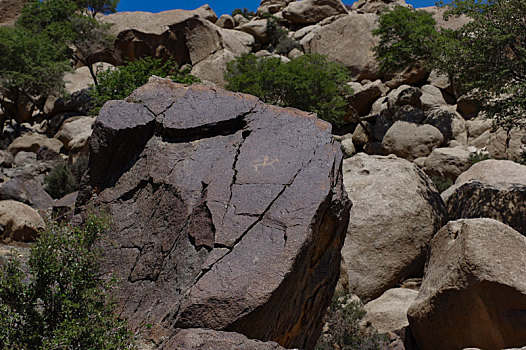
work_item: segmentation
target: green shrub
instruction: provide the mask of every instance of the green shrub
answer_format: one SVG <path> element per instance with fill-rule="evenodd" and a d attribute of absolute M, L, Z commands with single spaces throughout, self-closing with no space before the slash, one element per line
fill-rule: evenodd
<path fill-rule="evenodd" d="M 93 107 L 89 113 L 91 115 L 97 115 L 104 103 L 110 100 L 120 100 L 126 97 L 137 88 L 147 83 L 149 78 L 153 75 L 164 77 L 170 76 L 171 79 L 177 82 L 188 84 L 196 83 L 201 81 L 197 77 L 190 75 L 191 68 L 187 67 L 179 70 L 173 58 L 163 61 L 163 60 L 150 57 L 144 57 L 113 69 L 108 69 L 97 74 L 98 85 L 93 87 L 89 94 L 93 101 Z"/>
<path fill-rule="evenodd" d="M 286 54 L 294 48 L 300 48 L 300 45 L 293 39 L 288 36 L 289 31 L 278 23 L 276 19 L 273 15 L 267 13 L 263 17 L 267 19 L 267 26 L 266 30 L 270 41 L 270 51 L 274 50 L 275 53 L 282 55 Z"/>
<path fill-rule="evenodd" d="M 379 44 L 374 49 L 379 62 L 379 68 L 382 73 L 390 73 L 402 70 L 411 64 L 421 60 L 428 60 L 433 56 L 435 41 L 438 35 L 435 25 L 436 23 L 431 14 L 422 10 L 416 10 L 402 6 L 396 6 L 393 10 L 384 14 L 379 17 L 379 27 L 371 32 L 380 38 Z"/>
<path fill-rule="evenodd" d="M 282 63 L 279 58 L 257 58 L 252 54 L 246 54 L 229 63 L 225 74 L 226 88 L 233 91 L 237 91 L 255 95 L 265 102 L 286 107 L 288 106 L 317 113 L 319 117 L 337 126 L 342 126 L 347 104 L 347 96 L 352 95 L 352 90 L 346 83 L 351 80 L 349 73 L 344 66 L 338 63 L 328 61 L 325 56 L 314 54 L 306 54 L 292 60 L 288 63 Z"/>
<path fill-rule="evenodd" d="M 74 228 L 70 226 L 49 222 L 32 249 L 26 272 L 22 270 L 20 262 L 15 258 L 0 266 L 0 335 L 0 349 L 47 349 L 75 349 L 80 350 L 105 349 L 112 350 L 133 348 L 133 339 L 124 322 L 114 314 L 115 304 L 106 296 L 111 284 L 99 279 L 98 253 L 92 247 L 95 240 L 108 229 L 108 221 L 102 217 L 90 216 L 81 228 Z"/>
<path fill-rule="evenodd" d="M 468 160 L 471 164 L 472 165 L 481 161 L 492 159 L 490 155 L 488 154 L 471 153 L 468 158 Z"/>
<path fill-rule="evenodd" d="M 325 317 L 328 331 L 321 336 L 316 346 L 316 350 L 331 350 L 335 349 L 346 350 L 377 350 L 384 349 L 388 345 L 386 337 L 379 334 L 374 330 L 365 330 L 360 324 L 366 313 L 363 307 L 359 301 L 352 301 L 350 295 L 345 296 L 335 296 L 329 308 Z"/>
<path fill-rule="evenodd" d="M 443 192 L 453 185 L 453 181 L 450 179 L 440 176 L 432 176 L 431 179 L 433 182 L 439 193 Z"/>
<path fill-rule="evenodd" d="M 56 199 L 61 198 L 67 194 L 77 191 L 82 177 L 88 166 L 88 157 L 80 157 L 76 162 L 70 165 L 64 162 L 59 163 L 44 179 L 45 185 L 45 190 L 49 193 L 51 197 Z"/>
<path fill-rule="evenodd" d="M 231 12 L 232 17 L 236 15 L 236 14 L 240 14 L 247 19 L 249 19 L 249 20 L 255 16 L 255 13 L 246 8 L 240 9 L 241 8 L 236 8 Z"/>
<path fill-rule="evenodd" d="M 45 184 L 45 189 L 49 194 L 52 198 L 56 199 L 61 198 L 67 194 L 76 191 L 78 186 L 78 183 L 68 166 L 66 162 L 61 162 L 46 176 L 44 180 Z"/>

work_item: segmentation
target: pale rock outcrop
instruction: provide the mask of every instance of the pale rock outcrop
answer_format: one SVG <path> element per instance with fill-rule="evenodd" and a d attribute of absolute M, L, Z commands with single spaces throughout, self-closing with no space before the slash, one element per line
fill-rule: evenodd
<path fill-rule="evenodd" d="M 420 98 L 422 105 L 422 110 L 427 110 L 432 108 L 447 105 L 446 101 L 445 101 L 439 88 L 432 85 L 425 85 L 421 88 L 422 94 Z"/>
<path fill-rule="evenodd" d="M 469 158 L 472 153 L 464 148 L 435 148 L 425 160 L 423 167 L 424 172 L 430 176 L 434 176 L 441 177 L 455 181 L 459 175 L 468 169 L 471 165 Z"/>
<path fill-rule="evenodd" d="M 322 317 L 329 303 L 338 279 L 342 247 L 348 222 L 350 203 L 344 190 L 341 170 L 342 156 L 339 144 L 332 139 L 330 124 L 307 112 L 266 105 L 252 96 L 197 85 L 183 86 L 166 79 L 152 78 L 148 84 L 138 89 L 124 101 L 109 101 L 102 109 L 96 121 L 90 144 L 90 164 L 77 200 L 77 210 L 82 211 L 91 197 L 94 206 L 103 208 L 115 218 L 107 239 L 100 241 L 102 273 L 112 272 L 119 282 L 115 291 L 120 314 L 128 318 L 131 328 L 136 329 L 147 323 L 158 325 L 144 336 L 155 341 L 175 336 L 176 328 L 204 328 L 241 333 L 249 338 L 277 342 L 282 346 L 312 349 L 321 331 Z"/>
<path fill-rule="evenodd" d="M 360 153 L 344 161 L 344 183 L 349 196 L 353 203 L 350 222 L 342 254 L 347 266 L 351 291 L 365 301 L 375 299 L 388 289 L 393 287 L 404 278 L 422 274 L 428 244 L 433 236 L 445 222 L 447 213 L 443 202 L 429 179 L 417 166 L 405 160 L 392 156 L 371 156 Z"/>
<path fill-rule="evenodd" d="M 270 39 L 269 39 L 267 31 L 267 19 L 252 19 L 252 20 L 235 28 L 238 30 L 249 34 L 253 36 L 256 40 L 262 44 L 268 43 Z"/>
<path fill-rule="evenodd" d="M 45 224 L 43 220 L 36 210 L 23 203 L 11 200 L 2 200 L 0 203 L 0 240 L 7 242 L 15 241 L 24 242 L 33 241 L 38 237 L 39 231 L 45 227 Z"/>
<path fill-rule="evenodd" d="M 440 29 L 442 28 L 447 29 L 451 29 L 455 30 L 470 22 L 471 20 L 470 18 L 464 15 L 460 16 L 451 16 L 447 19 L 448 20 L 444 19 L 444 14 L 447 8 L 442 8 L 434 6 L 428 7 L 422 7 L 417 10 L 422 10 L 430 13 L 433 15 L 433 19 L 436 21 L 436 27 Z"/>
<path fill-rule="evenodd" d="M 71 95 L 85 89 L 94 84 L 94 82 L 88 67 L 86 66 L 76 68 L 73 72 L 68 72 L 64 74 L 65 88 L 66 92 Z M 93 69 L 95 73 L 108 70 L 115 67 L 109 63 L 101 62 L 93 65 Z"/>
<path fill-rule="evenodd" d="M 407 317 L 407 310 L 416 298 L 418 291 L 412 289 L 402 288 L 394 288 L 386 291 L 380 297 L 365 304 L 364 307 L 366 314 L 364 318 L 364 322 L 371 325 L 380 333 L 384 333 L 398 331 L 403 329 L 409 325 Z"/>
<path fill-rule="evenodd" d="M 11 154 L 15 155 L 21 151 L 31 152 L 36 153 L 40 147 L 44 146 L 58 153 L 59 153 L 63 145 L 61 141 L 53 138 L 49 138 L 43 135 L 34 133 L 27 133 L 17 138 L 9 145 L 8 150 Z"/>
<path fill-rule="evenodd" d="M 424 157 L 429 155 L 432 151 L 443 143 L 444 138 L 440 130 L 433 126 L 428 124 L 420 125 L 403 121 L 396 121 L 388 130 L 382 140 L 382 147 L 387 154 L 393 154 L 411 161 L 419 157 Z"/>
<path fill-rule="evenodd" d="M 468 347 L 478 347 L 482 349 L 499 349 L 520 346 L 526 343 L 526 325 L 524 313 L 526 306 L 526 282 L 524 275 L 526 268 L 526 238 L 511 228 L 497 221 L 485 218 L 451 221 L 436 234 L 432 241 L 424 279 L 417 298 L 408 310 L 408 317 L 411 329 L 420 349 L 426 350 L 441 349 L 462 349 Z"/>
<path fill-rule="evenodd" d="M 358 0 L 352 4 L 352 10 L 355 10 L 359 12 L 381 14 L 381 13 L 392 9 L 396 6 L 406 6 L 410 7 L 411 5 L 406 4 L 405 0 Z"/>
<path fill-rule="evenodd" d="M 485 160 L 475 164 L 457 178 L 455 185 L 446 190 L 442 195 L 450 215 L 451 219 L 470 218 L 492 218 L 500 221 L 510 226 L 521 233 L 526 235 L 526 189 L 526 166 L 507 160 Z"/>
<path fill-rule="evenodd" d="M 310 24 L 317 23 L 328 17 L 329 17 L 341 14 L 347 14 L 348 11 L 343 3 L 339 0 L 302 0 L 300 1 L 295 1 L 291 2 L 283 9 L 282 13 L 284 18 L 291 23 L 296 24 Z"/>
<path fill-rule="evenodd" d="M 379 77 L 377 71 L 377 63 L 374 56 L 373 47 L 378 44 L 378 38 L 372 35 L 371 31 L 377 27 L 377 16 L 373 14 L 363 14 L 352 13 L 342 17 L 327 25 L 320 27 L 307 35 L 300 43 L 305 47 L 307 52 L 317 53 L 327 55 L 329 59 L 339 62 L 345 65 L 358 80 L 365 79 L 375 79 Z M 305 46 L 303 41 L 310 36 L 312 36 Z"/>
<path fill-rule="evenodd" d="M 239 333 L 217 331 L 208 329 L 193 328 L 189 329 L 180 329 L 175 336 L 160 346 L 165 349 L 192 350 L 238 350 L 242 349 L 261 350 L 286 350 L 275 342 L 266 342 L 250 339 Z"/>
<path fill-rule="evenodd" d="M 466 122 L 459 113 L 455 111 L 455 106 L 444 105 L 443 106 L 435 107 L 426 112 L 426 118 L 423 123 L 435 126 L 442 134 L 444 138 L 444 144 L 448 144 L 452 139 L 458 142 L 462 145 L 467 145 L 468 141 Z"/>
<path fill-rule="evenodd" d="M 259 8 L 258 6 L 257 12 L 258 14 L 262 14 L 269 13 L 274 14 L 281 11 L 291 2 L 296 1 L 294 0 L 261 0 Z"/>
<path fill-rule="evenodd" d="M 70 151 L 73 147 L 79 149 L 85 147 L 87 148 L 87 139 L 91 136 L 92 130 L 92 126 L 95 120 L 95 117 L 75 117 L 67 120 L 63 123 L 59 131 L 55 136 L 55 138 L 61 141 L 66 149 Z"/>
<path fill-rule="evenodd" d="M 222 14 L 224 15 L 221 15 L 215 24 L 219 27 L 227 29 L 231 29 L 235 27 L 236 25 L 235 21 L 234 20 L 231 15 L 226 14 Z"/>

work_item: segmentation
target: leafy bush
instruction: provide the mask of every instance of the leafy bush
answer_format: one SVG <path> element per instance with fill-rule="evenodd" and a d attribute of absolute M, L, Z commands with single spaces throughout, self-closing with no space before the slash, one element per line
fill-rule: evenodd
<path fill-rule="evenodd" d="M 123 99 L 136 89 L 141 86 L 147 83 L 148 79 L 153 75 L 164 77 L 170 76 L 173 81 L 188 84 L 200 82 L 200 79 L 190 74 L 191 67 L 179 69 L 173 58 L 163 61 L 163 60 L 150 57 L 145 57 L 113 69 L 108 69 L 97 74 L 98 85 L 93 87 L 89 92 L 90 96 L 93 100 L 93 107 L 89 113 L 91 115 L 97 115 L 104 103 L 109 100 L 118 100 Z"/>
<path fill-rule="evenodd" d="M 82 177 L 87 168 L 88 162 L 88 157 L 80 157 L 77 161 L 70 166 L 64 162 L 59 163 L 45 178 L 45 190 L 49 193 L 51 197 L 56 199 L 61 198 L 67 194 L 77 191 Z"/>
<path fill-rule="evenodd" d="M 439 193 L 443 192 L 453 185 L 453 181 L 450 179 L 440 176 L 432 176 L 431 179 L 433 182 Z"/>
<path fill-rule="evenodd" d="M 431 14 L 422 10 L 416 10 L 402 6 L 396 6 L 393 10 L 380 16 L 378 29 L 373 30 L 373 34 L 380 37 L 380 42 L 375 48 L 375 53 L 379 61 L 379 68 L 382 73 L 390 73 L 402 70 L 411 64 L 421 60 L 429 60 L 433 55 L 433 47 L 438 33 L 435 27 L 436 23 Z"/>
<path fill-rule="evenodd" d="M 493 119 L 494 127 L 502 127 L 509 130 L 514 127 L 526 128 L 526 53 L 526 27 L 523 22 L 526 17 L 526 7 L 523 0 L 498 0 L 492 1 L 450 0 L 446 6 L 441 0 L 442 6 L 446 7 L 445 18 L 458 15 L 465 15 L 473 19 L 457 30 L 436 30 L 431 15 L 424 12 L 397 6 L 393 11 L 380 15 L 379 28 L 372 33 L 380 36 L 380 43 L 376 48 L 376 54 L 380 64 L 380 69 L 385 72 L 399 70 L 419 60 L 427 60 L 427 67 L 448 75 L 458 92 L 470 94 L 489 118 Z"/>
<path fill-rule="evenodd" d="M 115 305 L 106 295 L 111 283 L 99 279 L 98 254 L 92 247 L 95 240 L 108 229 L 108 221 L 101 217 L 90 216 L 81 229 L 49 222 L 46 229 L 32 248 L 27 270 L 23 272 L 20 262 L 15 258 L 0 266 L 0 344 L 1 349 L 79 349 L 108 349 L 112 350 L 133 348 L 133 339 L 124 322 L 114 314 Z"/>
<path fill-rule="evenodd" d="M 346 350 L 377 350 L 384 349 L 388 343 L 385 337 L 372 330 L 367 330 L 361 327 L 360 323 L 364 317 L 366 312 L 360 302 L 351 300 L 351 295 L 345 296 L 335 296 L 329 308 L 325 317 L 328 331 L 321 336 L 316 346 L 316 350 L 331 350 L 335 349 Z"/>
<path fill-rule="evenodd" d="M 236 8 L 231 12 L 232 17 L 238 14 L 240 14 L 247 19 L 249 19 L 249 20 L 255 16 L 255 13 L 246 8 L 240 9 L 241 8 Z"/>
<path fill-rule="evenodd" d="M 300 48 L 300 45 L 293 39 L 288 36 L 288 30 L 279 24 L 274 16 L 270 14 L 265 14 L 264 16 L 267 20 L 267 26 L 266 30 L 270 41 L 269 45 L 271 50 L 273 49 L 276 53 L 281 55 L 286 54 L 294 48 Z"/>
<path fill-rule="evenodd" d="M 307 54 L 294 59 L 287 63 L 282 63 L 279 58 L 257 58 L 252 54 L 246 54 L 229 63 L 225 74 L 226 88 L 233 91 L 243 92 L 257 96 L 263 101 L 267 103 L 298 108 L 303 110 L 317 113 L 319 117 L 337 126 L 341 126 L 346 112 L 347 102 L 346 97 L 352 94 L 352 90 L 347 84 L 351 77 L 343 65 L 328 61 L 325 56 L 314 54 Z"/>
<path fill-rule="evenodd" d="M 471 164 L 472 165 L 479 162 L 490 159 L 492 159 L 490 155 L 489 154 L 479 153 L 471 153 L 468 158 L 468 160 Z"/>

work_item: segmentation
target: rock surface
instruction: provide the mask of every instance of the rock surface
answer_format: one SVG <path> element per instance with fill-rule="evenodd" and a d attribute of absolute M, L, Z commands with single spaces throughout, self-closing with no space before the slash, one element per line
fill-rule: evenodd
<path fill-rule="evenodd" d="M 382 147 L 386 154 L 394 154 L 398 156 L 412 161 L 417 158 L 427 156 L 436 148 L 442 144 L 444 138 L 440 131 L 430 124 L 420 125 L 404 121 L 396 121 L 387 131 L 382 141 Z"/>
<path fill-rule="evenodd" d="M 283 346 L 312 349 L 321 331 L 321 318 L 331 298 L 338 279 L 343 241 L 347 227 L 350 204 L 343 187 L 341 169 L 342 156 L 338 144 L 332 140 L 329 124 L 306 112 L 264 105 L 254 97 L 196 85 L 188 87 L 163 79 L 152 78 L 150 83 L 138 89 L 125 101 L 111 101 L 104 106 L 96 122 L 92 136 L 90 165 L 77 201 L 79 208 L 92 197 L 96 206 L 104 207 L 115 219 L 108 242 L 102 241 L 104 272 L 112 271 L 120 282 L 117 297 L 121 314 L 127 317 L 133 329 L 147 323 L 161 327 L 162 333 L 151 332 L 150 337 L 171 337 L 176 328 L 205 328 L 237 332 L 254 339 L 277 342 Z"/>
<path fill-rule="evenodd" d="M 378 298 L 367 303 L 364 307 L 366 314 L 364 318 L 365 322 L 370 324 L 380 333 L 394 332 L 400 330 L 409 325 L 407 317 L 407 310 L 416 298 L 418 291 L 405 288 L 394 288 L 388 290 Z"/>
<path fill-rule="evenodd" d="M 0 187 L 0 200 L 13 200 L 27 204 L 35 209 L 45 211 L 51 208 L 53 204 L 53 200 L 49 194 L 47 193 L 39 182 L 33 179 L 13 178 L 4 183 Z"/>
<path fill-rule="evenodd" d="M 33 209 L 27 205 L 13 200 L 4 200 L 0 202 L 0 240 L 5 242 L 18 241 L 24 242 L 33 241 L 37 238 L 39 231 L 45 227 L 45 223 L 39 214 Z"/>
<path fill-rule="evenodd" d="M 350 13 L 325 26 L 322 26 L 309 34 L 312 38 L 309 43 L 306 51 L 327 55 L 330 60 L 338 61 L 346 66 L 357 79 L 374 79 L 378 78 L 377 67 L 377 63 L 374 57 L 373 47 L 378 44 L 378 40 L 370 32 L 377 27 L 377 16 L 373 14 L 364 14 Z"/>
<path fill-rule="evenodd" d="M 36 153 L 40 147 L 44 146 L 58 153 L 59 153 L 63 143 L 56 139 L 50 138 L 40 134 L 32 133 L 27 133 L 15 139 L 8 147 L 8 151 L 14 155 L 15 155 L 22 151 Z"/>
<path fill-rule="evenodd" d="M 282 14 L 285 19 L 294 24 L 310 24 L 317 23 L 328 17 L 343 14 L 347 14 L 348 12 L 344 4 L 339 0 L 303 0 L 299 1 L 294 1 L 289 3 L 287 7 L 283 9 Z"/>
<path fill-rule="evenodd" d="M 420 349 L 461 349 L 469 347 L 477 347 L 483 349 L 502 349 L 526 344 L 526 282 L 524 275 L 526 268 L 526 238 L 506 225 L 491 219 L 464 219 L 450 222 L 437 233 L 432 242 L 425 276 L 417 298 L 408 311 L 410 326 Z"/>
<path fill-rule="evenodd" d="M 13 26 L 16 20 L 21 13 L 24 6 L 27 2 L 27 0 L 0 0 L 0 26 Z"/>
<path fill-rule="evenodd" d="M 371 156 L 361 153 L 344 161 L 344 183 L 350 198 L 354 204 L 351 210 L 351 217 L 346 239 L 342 254 L 347 265 L 351 292 L 359 296 L 364 302 L 374 299 L 406 277 L 422 274 L 427 246 L 433 236 L 442 226 L 447 215 L 444 204 L 429 180 L 424 173 L 413 164 L 405 160 L 391 156 Z"/>
<path fill-rule="evenodd" d="M 167 342 L 161 346 L 166 349 L 191 350 L 238 350 L 242 349 L 261 350 L 286 350 L 275 342 L 263 342 L 256 340 L 249 339 L 238 333 L 217 331 L 206 329 L 184 329 L 179 331 L 176 335 Z"/>
<path fill-rule="evenodd" d="M 500 221 L 510 226 L 526 236 L 526 166 L 507 160 L 485 160 L 475 164 L 457 178 L 455 185 L 446 190 L 442 195 L 452 220 L 463 218 L 492 218 Z"/>

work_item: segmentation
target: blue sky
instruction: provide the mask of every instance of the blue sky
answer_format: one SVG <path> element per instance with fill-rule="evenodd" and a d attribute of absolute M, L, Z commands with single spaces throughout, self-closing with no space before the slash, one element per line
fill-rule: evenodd
<path fill-rule="evenodd" d="M 231 13 L 234 8 L 245 8 L 255 11 L 259 5 L 260 0 L 205 0 L 191 0 L 179 1 L 157 0 L 120 0 L 118 8 L 119 11 L 138 11 L 157 12 L 174 9 L 194 9 L 204 4 L 208 3 L 218 16 L 225 13 Z M 407 3 L 411 4 L 415 7 L 421 7 L 432 6 L 435 4 L 435 0 L 406 0 Z M 355 2 L 352 0 L 343 0 L 344 3 L 350 3 Z"/>

